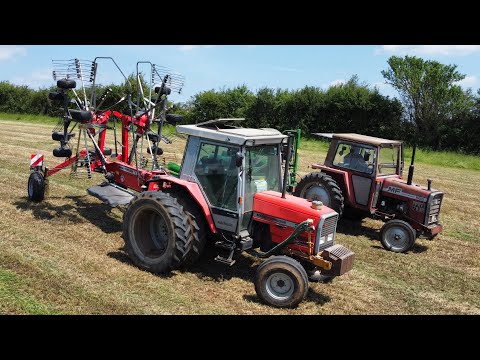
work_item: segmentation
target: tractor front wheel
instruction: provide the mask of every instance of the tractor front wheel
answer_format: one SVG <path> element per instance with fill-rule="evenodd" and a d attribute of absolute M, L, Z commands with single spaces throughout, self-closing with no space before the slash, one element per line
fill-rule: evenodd
<path fill-rule="evenodd" d="M 43 176 L 40 172 L 36 171 L 30 174 L 28 181 L 28 196 L 31 201 L 39 202 L 43 200 L 44 199 L 45 191 L 45 181 Z"/>
<path fill-rule="evenodd" d="M 305 298 L 308 291 L 309 286 L 307 273 L 300 263 L 290 257 L 284 256 L 274 256 L 263 263 L 258 267 L 255 277 L 255 289 L 257 294 L 262 301 L 270 305 L 281 308 L 294 308 Z"/>
<path fill-rule="evenodd" d="M 336 211 L 341 218 L 344 208 L 344 198 L 341 189 L 332 177 L 323 173 L 314 172 L 316 173 L 310 173 L 304 176 L 297 185 L 293 195 L 295 196 L 304 198 L 310 200 L 320 200 L 325 205 Z"/>
<path fill-rule="evenodd" d="M 387 250 L 395 252 L 405 252 L 409 250 L 413 245 L 415 241 L 416 237 L 416 232 L 411 225 L 404 221 L 395 219 L 389 221 L 384 224 L 382 228 L 380 233 L 382 246 Z"/>
<path fill-rule="evenodd" d="M 143 269 L 156 273 L 166 272 L 181 266 L 185 257 L 190 228 L 188 221 L 189 217 L 175 198 L 167 193 L 156 191 L 148 191 L 140 194 L 131 201 L 123 216 L 123 235 L 125 243 L 125 249 L 135 265 Z"/>

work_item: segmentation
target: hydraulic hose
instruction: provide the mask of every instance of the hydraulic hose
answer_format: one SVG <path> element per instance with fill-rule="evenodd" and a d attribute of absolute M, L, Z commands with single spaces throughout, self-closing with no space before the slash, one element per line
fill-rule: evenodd
<path fill-rule="evenodd" d="M 255 250 L 252 250 L 248 253 L 259 258 L 264 258 L 268 257 L 272 255 L 284 247 L 292 243 L 295 238 L 302 232 L 309 230 L 311 230 L 313 221 L 311 219 L 307 219 L 296 226 L 290 236 L 289 236 L 283 241 L 275 246 L 267 252 L 259 252 Z"/>

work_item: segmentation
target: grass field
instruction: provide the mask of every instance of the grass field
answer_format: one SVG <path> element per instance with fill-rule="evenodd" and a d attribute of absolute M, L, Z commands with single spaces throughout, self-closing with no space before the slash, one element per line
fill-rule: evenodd
<path fill-rule="evenodd" d="M 50 180 L 50 193 L 41 204 L 30 203 L 26 197 L 30 153 L 44 152 L 46 164 L 50 167 L 60 161 L 50 154 L 57 143 L 49 139 L 52 124 L 41 124 L 37 121 L 21 122 L 15 119 L 1 120 L 0 187 L 0 313 L 15 314 L 480 314 L 480 211 L 478 201 L 480 197 L 480 161 L 478 157 L 449 156 L 455 167 L 438 160 L 436 154 L 420 153 L 414 180 L 424 185 L 428 176 L 434 179 L 433 186 L 445 192 L 441 218 L 445 229 L 434 241 L 419 239 L 412 251 L 404 255 L 385 251 L 377 239 L 382 222 L 368 219 L 359 224 L 343 219 L 338 228 L 337 242 L 351 248 L 356 254 L 354 269 L 346 275 L 327 283 L 311 283 L 307 299 L 296 309 L 287 310 L 277 309 L 261 304 L 256 296 L 252 280 L 259 261 L 247 255 L 241 255 L 233 268 L 226 268 L 213 260 L 214 252 L 206 253 L 201 262 L 190 269 L 161 276 L 142 271 L 133 266 L 123 250 L 121 209 L 112 209 L 86 194 L 85 188 L 103 182 L 103 176 L 95 174 L 93 179 L 70 179 L 68 170 L 55 175 Z M 322 160 L 325 154 L 325 146 L 308 141 L 300 149 L 301 173 L 307 173 L 309 164 Z M 167 159 L 180 161 L 184 141 L 178 140 L 166 152 Z"/>

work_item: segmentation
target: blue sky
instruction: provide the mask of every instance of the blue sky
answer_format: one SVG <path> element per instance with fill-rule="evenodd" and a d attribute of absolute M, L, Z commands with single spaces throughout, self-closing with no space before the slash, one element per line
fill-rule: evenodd
<path fill-rule="evenodd" d="M 92 60 L 97 56 L 112 56 L 126 74 L 134 73 L 137 60 L 146 60 L 169 68 L 186 76 L 186 84 L 181 94 L 171 94 L 170 101 L 187 101 L 195 94 L 201 91 L 245 84 L 253 91 L 265 86 L 273 88 L 298 89 L 307 85 L 325 88 L 347 80 L 356 73 L 360 80 L 376 86 L 386 95 L 395 96 L 396 92 L 384 82 L 380 71 L 387 68 L 387 59 L 392 55 L 414 55 L 448 64 L 457 64 L 459 71 L 467 76 L 461 83 L 464 88 L 470 87 L 476 92 L 480 84 L 480 46 L 473 45 L 327 45 L 171 45 L 136 46 L 132 45 L 85 46 L 81 45 L 30 45 L 4 46 L 0 45 L 0 79 L 36 88 L 54 85 L 52 77 L 52 59 L 73 59 Z M 108 62 L 100 62 L 99 67 L 99 83 L 106 84 L 121 81 L 121 76 Z"/>

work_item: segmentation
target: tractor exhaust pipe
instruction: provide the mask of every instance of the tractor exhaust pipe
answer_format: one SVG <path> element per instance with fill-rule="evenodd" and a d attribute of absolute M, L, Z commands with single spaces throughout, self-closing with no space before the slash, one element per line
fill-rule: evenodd
<path fill-rule="evenodd" d="M 289 161 L 291 154 L 293 136 L 289 133 L 287 140 L 287 152 L 285 160 L 285 166 L 283 184 L 282 194 L 282 198 L 286 198 L 286 191 L 288 183 L 289 177 Z"/>
<path fill-rule="evenodd" d="M 411 185 L 412 184 L 414 169 L 414 164 L 416 148 L 416 141 L 413 148 L 411 163 L 411 164 L 409 168 L 408 176 L 407 181 L 407 185 Z"/>

